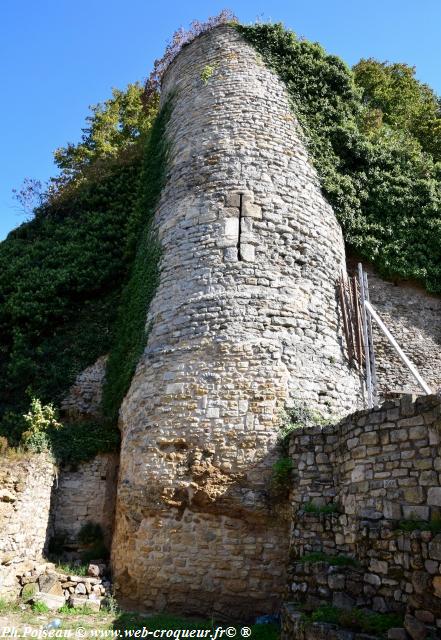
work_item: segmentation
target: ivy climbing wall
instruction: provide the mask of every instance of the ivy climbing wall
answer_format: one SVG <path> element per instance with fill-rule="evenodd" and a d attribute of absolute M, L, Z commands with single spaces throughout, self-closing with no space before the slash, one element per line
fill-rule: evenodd
<path fill-rule="evenodd" d="M 159 285 L 146 317 L 149 340 L 121 409 L 122 447 L 112 559 L 117 594 L 145 608 L 201 613 L 219 613 L 239 618 L 277 610 L 283 589 L 289 525 L 282 508 L 270 496 L 271 469 L 279 454 L 277 447 L 280 413 L 285 404 L 297 398 L 326 413 L 346 413 L 359 405 L 360 390 L 357 376 L 348 366 L 343 349 L 334 283 L 345 261 L 342 232 L 329 205 L 324 201 L 308 158 L 299 126 L 292 115 L 284 86 L 232 27 L 221 26 L 201 36 L 183 49 L 166 72 L 162 89 L 162 102 L 171 99 L 173 106 L 167 130 L 170 149 L 167 181 L 155 213 L 155 224 L 162 251 Z"/>

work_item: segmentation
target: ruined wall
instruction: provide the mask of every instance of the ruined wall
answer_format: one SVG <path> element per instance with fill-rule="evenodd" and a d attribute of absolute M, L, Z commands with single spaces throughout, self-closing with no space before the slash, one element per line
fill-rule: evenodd
<path fill-rule="evenodd" d="M 108 356 L 105 355 L 98 358 L 96 362 L 79 373 L 74 383 L 61 403 L 61 409 L 73 418 L 100 418 L 102 414 L 101 405 L 103 386 L 105 377 L 107 360 Z"/>
<path fill-rule="evenodd" d="M 114 454 L 98 454 L 95 458 L 72 468 L 68 466 L 61 469 L 58 480 L 53 493 L 53 530 L 56 535 L 64 534 L 69 542 L 75 542 L 82 526 L 88 522 L 93 522 L 101 525 L 105 538 L 105 542 L 110 546 L 113 528 L 118 462 L 118 456 Z"/>
<path fill-rule="evenodd" d="M 408 624 L 441 627 L 441 533 L 429 530 L 429 522 L 441 521 L 441 398 L 434 396 L 422 397 L 415 401 L 411 396 L 405 396 L 400 400 L 387 402 L 377 410 L 355 413 L 335 426 L 296 431 L 290 440 L 294 472 L 292 496 L 293 516 L 291 550 L 294 561 L 290 569 L 290 599 L 312 607 L 331 602 L 339 608 L 366 607 L 379 612 L 396 611 L 406 613 Z M 424 522 L 414 531 L 406 532 L 398 528 L 399 520 L 416 520 Z M 332 556 L 353 557 L 357 563 L 344 566 L 332 566 Z M 325 557 L 305 562 L 304 557 L 313 552 L 323 552 Z M 326 504 L 335 504 L 336 513 L 324 513 Z"/>
<path fill-rule="evenodd" d="M 268 489 L 272 466 L 278 455 L 276 447 L 280 409 L 294 396 L 325 412 L 344 413 L 358 404 L 359 381 L 347 364 L 342 348 L 334 282 L 344 262 L 342 233 L 331 209 L 322 198 L 283 85 L 262 63 L 259 57 L 231 27 L 222 26 L 198 38 L 183 49 L 166 73 L 161 96 L 175 96 L 168 132 L 171 165 L 155 218 L 163 251 L 159 287 L 148 312 L 149 341 L 121 410 L 122 446 L 113 555 L 113 566 L 118 595 L 130 598 L 143 607 L 241 617 L 276 610 L 283 590 L 288 523 L 275 517 Z"/>
<path fill-rule="evenodd" d="M 49 539 L 51 494 L 55 471 L 54 465 L 45 454 L 9 457 L 2 456 L 0 460 L 0 595 L 7 598 L 17 594 L 16 574 L 27 559 L 37 559 L 41 557 Z"/>

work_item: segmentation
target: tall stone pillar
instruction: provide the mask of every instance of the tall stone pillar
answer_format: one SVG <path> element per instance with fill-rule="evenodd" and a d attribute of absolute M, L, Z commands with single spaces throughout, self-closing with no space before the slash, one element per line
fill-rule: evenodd
<path fill-rule="evenodd" d="M 147 346 L 121 410 L 122 444 L 115 533 L 112 558 L 118 593 L 145 608 L 244 617 L 277 610 L 284 586 L 289 527 L 269 489 L 272 466 L 276 460 L 280 413 L 286 403 L 295 398 L 327 413 L 344 413 L 357 406 L 358 378 L 349 367 L 342 348 L 334 283 L 345 260 L 342 234 L 331 207 L 323 199 L 298 126 L 291 113 L 285 87 L 231 26 L 221 26 L 201 36 L 182 49 L 165 74 L 162 96 L 174 95 L 174 106 L 167 132 L 171 147 L 170 172 L 154 219 L 163 250 L 160 283 L 146 319 L 151 328 Z"/>

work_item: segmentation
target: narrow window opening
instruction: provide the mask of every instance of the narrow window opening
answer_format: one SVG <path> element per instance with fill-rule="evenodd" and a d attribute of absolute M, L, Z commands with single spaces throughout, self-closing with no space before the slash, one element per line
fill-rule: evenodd
<path fill-rule="evenodd" d="M 237 253 L 237 257 L 238 261 L 242 260 L 240 248 L 241 241 L 242 225 L 242 221 L 243 215 L 242 211 L 243 203 L 243 194 L 239 194 L 239 217 L 238 232 Z"/>

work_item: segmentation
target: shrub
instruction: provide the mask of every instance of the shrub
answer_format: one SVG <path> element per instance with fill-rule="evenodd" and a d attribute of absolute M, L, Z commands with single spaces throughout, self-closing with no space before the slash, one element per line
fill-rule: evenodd
<path fill-rule="evenodd" d="M 293 466 L 291 458 L 286 457 L 282 457 L 272 466 L 271 488 L 273 493 L 280 494 L 287 494 L 290 487 L 291 474 Z"/>
<path fill-rule="evenodd" d="M 39 399 L 33 398 L 31 402 L 30 411 L 23 416 L 28 429 L 22 434 L 21 441 L 23 447 L 27 450 L 39 453 L 45 451 L 51 451 L 51 434 L 56 430 L 60 429 L 62 425 L 58 420 L 58 415 L 52 404 L 47 405 L 43 405 Z"/>

